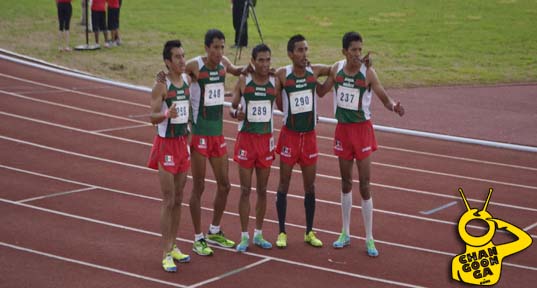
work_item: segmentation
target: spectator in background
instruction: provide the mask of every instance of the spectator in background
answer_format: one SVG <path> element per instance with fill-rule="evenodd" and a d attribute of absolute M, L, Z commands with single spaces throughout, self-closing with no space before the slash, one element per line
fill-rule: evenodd
<path fill-rule="evenodd" d="M 71 48 L 69 46 L 69 35 L 70 23 L 72 12 L 71 0 L 56 0 L 58 14 L 59 26 L 59 51 L 71 51 Z"/>
<path fill-rule="evenodd" d="M 91 13 L 92 29 L 95 35 L 95 41 L 97 46 L 100 47 L 99 40 L 99 32 L 103 32 L 105 40 L 104 47 L 109 48 L 109 40 L 106 25 L 106 0 L 93 0 L 91 6 Z"/>
<path fill-rule="evenodd" d="M 243 13 L 246 12 L 246 19 L 248 15 L 249 10 L 244 10 L 247 0 L 232 0 L 232 10 L 233 24 L 235 32 L 235 39 L 234 44 L 231 48 L 242 47 L 247 47 L 248 41 L 247 24 L 247 20 L 245 19 L 242 36 L 238 34 L 240 34 L 241 22 L 243 17 Z"/>
<path fill-rule="evenodd" d="M 119 20 L 120 12 L 121 0 L 107 0 L 108 4 L 108 29 L 111 34 L 110 42 L 110 46 L 117 46 L 121 45 L 119 34 Z"/>

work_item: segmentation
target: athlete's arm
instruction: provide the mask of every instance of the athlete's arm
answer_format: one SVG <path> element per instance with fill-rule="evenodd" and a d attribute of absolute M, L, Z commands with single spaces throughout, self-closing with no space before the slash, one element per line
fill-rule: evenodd
<path fill-rule="evenodd" d="M 330 65 L 320 64 L 312 64 L 311 67 L 313 71 L 316 78 L 320 76 L 327 76 L 329 75 L 331 70 L 331 66 Z"/>
<path fill-rule="evenodd" d="M 328 75 L 327 78 L 324 83 L 316 85 L 316 91 L 319 96 L 320 97 L 324 97 L 333 87 L 335 82 L 335 78 L 337 71 L 337 63 L 331 67 Z"/>
<path fill-rule="evenodd" d="M 231 63 L 229 59 L 225 56 L 223 56 L 222 59 L 222 63 L 224 66 L 227 72 L 235 76 L 238 76 L 246 73 L 247 66 L 237 66 Z"/>
<path fill-rule="evenodd" d="M 199 69 L 196 57 L 192 59 L 188 60 L 186 64 L 185 71 L 186 74 L 191 77 L 191 81 L 197 81 L 199 73 Z"/>
<path fill-rule="evenodd" d="M 240 75 L 239 79 L 237 81 L 232 93 L 233 95 L 232 104 L 231 102 L 230 116 L 237 119 L 241 122 L 244 118 L 244 112 L 242 111 L 242 107 L 240 107 L 240 103 L 242 95 L 242 91 L 244 91 L 245 81 L 245 77 L 244 75 Z"/>
<path fill-rule="evenodd" d="M 374 68 L 371 67 L 366 70 L 366 77 L 368 80 L 370 85 L 374 92 L 382 102 L 387 109 L 396 113 L 400 116 L 404 115 L 405 111 L 403 107 L 400 102 L 396 102 L 387 94 L 378 77 Z"/>
<path fill-rule="evenodd" d="M 279 67 L 275 73 L 275 76 L 278 84 L 279 81 L 279 86 L 275 86 L 276 92 L 276 104 L 277 108 L 281 111 L 283 111 L 282 96 L 283 84 L 284 86 L 285 80 L 285 67 L 281 67 L 280 69 Z"/>
<path fill-rule="evenodd" d="M 164 98 L 166 94 L 166 85 L 159 82 L 156 82 L 152 90 L 151 97 L 150 110 L 151 108 L 150 120 L 153 125 L 157 124 L 163 121 L 168 118 L 173 118 L 177 116 L 177 112 L 175 108 L 175 103 L 166 111 L 161 112 L 162 103 Z"/>

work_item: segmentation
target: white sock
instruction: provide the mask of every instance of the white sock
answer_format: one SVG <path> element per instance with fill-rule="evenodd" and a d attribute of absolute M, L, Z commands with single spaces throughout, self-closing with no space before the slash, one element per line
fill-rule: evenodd
<path fill-rule="evenodd" d="M 257 235 L 262 234 L 262 230 L 254 229 L 254 238 L 258 237 L 257 236 Z"/>
<path fill-rule="evenodd" d="M 241 232 L 241 240 L 244 238 L 249 239 L 249 235 L 248 232 Z"/>
<path fill-rule="evenodd" d="M 373 217 L 373 205 L 372 198 L 370 198 L 370 199 L 361 201 L 362 207 L 362 214 L 364 222 L 366 238 L 366 240 L 370 240 L 373 239 L 372 227 Z"/>
<path fill-rule="evenodd" d="M 195 234 L 195 241 L 198 241 L 205 238 L 203 233 L 199 233 L 201 234 Z"/>
<path fill-rule="evenodd" d="M 210 225 L 209 230 L 211 234 L 216 234 L 220 232 L 220 226 L 215 226 L 211 224 Z"/>
<path fill-rule="evenodd" d="M 341 193 L 341 199 L 342 221 L 342 232 L 348 234 L 346 235 L 350 235 L 350 222 L 352 203 L 352 191 L 348 193 Z"/>

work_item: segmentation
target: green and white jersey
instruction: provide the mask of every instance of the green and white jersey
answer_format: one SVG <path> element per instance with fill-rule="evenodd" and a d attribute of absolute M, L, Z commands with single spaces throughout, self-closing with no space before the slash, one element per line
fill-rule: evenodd
<path fill-rule="evenodd" d="M 346 60 L 338 61 L 338 65 L 334 88 L 334 107 L 335 117 L 338 121 L 338 123 L 356 123 L 363 122 L 371 118 L 370 105 L 373 92 L 366 87 L 366 72 L 367 68 L 363 63 L 357 74 L 352 76 L 345 74 L 343 68 L 346 64 Z"/>
<path fill-rule="evenodd" d="M 273 133 L 273 113 L 274 101 L 276 97 L 275 90 L 275 78 L 272 76 L 269 77 L 269 81 L 263 85 L 257 85 L 253 80 L 253 78 L 249 73 L 246 77 L 246 85 L 240 102 L 244 113 L 246 114 L 243 121 L 239 122 L 238 131 L 259 134 Z"/>
<path fill-rule="evenodd" d="M 316 84 L 316 80 L 311 67 L 306 67 L 306 72 L 304 77 L 298 77 L 292 73 L 292 65 L 285 66 L 286 72 L 286 80 L 283 84 L 282 95 L 282 102 L 284 117 L 284 125 L 290 130 L 298 132 L 307 132 L 314 129 L 317 121 L 317 116 L 316 109 L 317 103 Z"/>
<path fill-rule="evenodd" d="M 192 133 L 197 135 L 214 136 L 222 135 L 223 121 L 224 87 L 226 70 L 220 62 L 215 70 L 211 70 L 206 67 L 200 55 L 197 59 L 199 69 L 199 73 L 197 81 L 192 83 L 191 87 L 192 125 Z"/>
<path fill-rule="evenodd" d="M 177 87 L 167 78 L 166 80 L 167 94 L 161 106 L 161 112 L 165 111 L 175 103 L 178 116 L 175 118 L 166 119 L 157 125 L 157 131 L 159 136 L 165 138 L 170 138 L 187 135 L 188 133 L 188 123 L 190 112 L 190 93 L 188 79 L 186 74 L 182 74 L 183 83 L 182 87 Z"/>

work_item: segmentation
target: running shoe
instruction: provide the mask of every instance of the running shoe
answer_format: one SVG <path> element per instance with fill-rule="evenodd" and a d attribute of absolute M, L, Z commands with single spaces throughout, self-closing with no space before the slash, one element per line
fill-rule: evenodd
<path fill-rule="evenodd" d="M 246 252 L 248 248 L 249 244 L 249 238 L 247 237 L 242 237 L 240 243 L 237 245 L 236 250 L 239 252 Z"/>
<path fill-rule="evenodd" d="M 272 248 L 272 244 L 268 241 L 263 238 L 262 234 L 258 234 L 255 238 L 254 236 L 253 243 L 256 245 L 264 249 L 270 249 Z"/>
<path fill-rule="evenodd" d="M 190 256 L 186 254 L 185 253 L 184 255 L 174 243 L 173 248 L 170 253 L 174 259 L 181 263 L 186 263 L 190 262 Z"/>
<path fill-rule="evenodd" d="M 207 242 L 218 245 L 222 247 L 229 248 L 231 248 L 235 246 L 235 242 L 231 240 L 227 239 L 222 231 L 219 232 L 214 234 L 208 233 L 207 236 Z"/>
<path fill-rule="evenodd" d="M 374 241 L 373 239 L 369 239 L 371 240 L 366 240 L 367 254 L 372 257 L 377 257 L 379 255 L 378 251 L 375 246 Z"/>
<path fill-rule="evenodd" d="M 177 267 L 175 264 L 172 256 L 171 253 L 167 253 L 163 260 L 162 261 L 162 265 L 163 269 L 167 272 L 175 272 L 177 271 Z"/>
<path fill-rule="evenodd" d="M 310 233 L 304 235 L 304 241 L 314 247 L 322 247 L 323 244 L 321 240 L 318 239 L 313 231 L 308 232 Z"/>
<path fill-rule="evenodd" d="M 279 248 L 286 248 L 287 246 L 287 237 L 286 233 L 282 232 L 280 233 L 279 234 L 276 242 L 276 246 Z"/>
<path fill-rule="evenodd" d="M 350 237 L 346 233 L 342 232 L 339 237 L 334 243 L 333 241 L 333 247 L 337 249 L 340 249 L 350 245 Z"/>
<path fill-rule="evenodd" d="M 213 255 L 213 251 L 209 246 L 208 248 L 207 243 L 205 239 L 201 239 L 197 241 L 194 241 L 193 247 L 193 251 L 197 254 L 201 256 L 208 256 Z"/>

